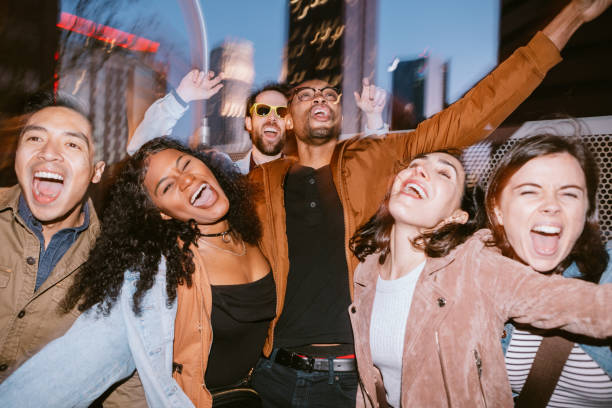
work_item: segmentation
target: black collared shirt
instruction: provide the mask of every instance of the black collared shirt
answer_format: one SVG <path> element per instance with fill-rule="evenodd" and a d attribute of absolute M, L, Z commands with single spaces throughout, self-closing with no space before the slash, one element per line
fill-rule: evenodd
<path fill-rule="evenodd" d="M 80 233 L 89 227 L 89 213 L 88 202 L 83 206 L 84 220 L 83 224 L 78 227 L 66 228 L 59 231 L 53 235 L 46 249 L 42 232 L 42 225 L 33 215 L 22 195 L 19 196 L 18 212 L 28 228 L 33 232 L 39 240 L 40 244 L 40 249 L 37 274 L 35 286 L 35 291 L 42 285 L 49 276 L 59 261 L 77 239 Z"/>
<path fill-rule="evenodd" d="M 342 206 L 332 178 L 330 166 L 315 169 L 294 164 L 286 178 L 285 187 L 285 199 L 286 221 L 290 266 L 283 310 L 275 330 L 275 347 L 292 347 L 315 343 L 354 343 L 347 309 L 350 303 L 348 268 L 345 256 L 344 241 L 345 230 Z"/>

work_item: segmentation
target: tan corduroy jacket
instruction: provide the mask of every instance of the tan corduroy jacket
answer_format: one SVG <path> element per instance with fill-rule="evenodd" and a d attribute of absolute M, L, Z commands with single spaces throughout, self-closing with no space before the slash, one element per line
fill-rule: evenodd
<path fill-rule="evenodd" d="M 60 260 L 47 279 L 36 292 L 34 291 L 40 247 L 39 239 L 26 225 L 18 214 L 18 200 L 22 189 L 18 185 L 0 190 L 0 383 L 24 362 L 51 341 L 65 333 L 80 314 L 76 309 L 64 314 L 58 307 L 72 283 L 75 273 L 85 262 L 100 230 L 100 225 L 92 201 L 88 201 L 90 217 L 88 228 L 81 233 L 77 239 Z M 107 398 L 104 403 L 104 407 L 146 407 L 146 402 L 143 389 L 138 376 L 134 375 Z"/>
<path fill-rule="evenodd" d="M 509 319 L 544 329 L 557 328 L 598 338 L 605 338 L 612 335 L 612 314 L 609 307 L 612 302 L 612 284 L 597 285 L 574 279 L 565 279 L 560 276 L 544 276 L 519 263 L 502 256 L 497 249 L 485 246 L 490 237 L 489 230 L 481 230 L 445 257 L 428 259 L 416 285 L 406 326 L 403 350 L 401 407 L 513 407 L 513 402 L 500 341 L 505 322 Z M 368 257 L 355 271 L 354 290 L 355 301 L 349 308 L 354 335 L 358 368 L 362 387 L 358 393 L 357 407 L 378 407 L 381 396 L 377 396 L 376 383 L 381 381 L 379 372 L 372 362 L 370 343 L 370 323 L 379 272 L 378 255 L 374 254 Z"/>
<path fill-rule="evenodd" d="M 375 213 L 388 189 L 391 177 L 415 155 L 446 148 L 468 146 L 485 138 L 538 86 L 549 69 L 561 60 L 558 49 L 544 34 L 538 33 L 525 47 L 521 47 L 480 82 L 462 98 L 443 111 L 420 124 L 414 131 L 390 134 L 383 138 L 355 138 L 339 143 L 335 149 L 330 164 L 334 183 L 343 207 L 345 231 L 345 247 L 350 283 L 358 262 L 349 249 L 349 240 L 359 226 L 363 224 Z M 255 205 L 263 227 L 263 237 L 260 247 L 270 262 L 277 278 L 277 311 L 264 350 L 266 356 L 272 351 L 274 327 L 283 308 L 289 265 L 284 203 L 284 180 L 293 161 L 289 159 L 279 159 L 265 164 L 253 170 L 249 175 L 252 181 L 262 188 Z"/>
<path fill-rule="evenodd" d="M 34 291 L 37 272 L 40 244 L 35 234 L 29 229 L 18 214 L 18 202 L 21 190 L 18 185 L 8 188 L 0 189 L 0 234 L 2 241 L 0 248 L 0 370 L 0 382 L 4 379 L 20 365 L 50 341 L 64 334 L 80 313 L 75 309 L 63 315 L 58 306 L 73 281 L 73 275 L 86 260 L 99 232 L 100 225 L 91 201 L 89 202 L 90 214 L 89 227 L 79 235 L 76 241 L 68 250 L 39 289 Z"/>

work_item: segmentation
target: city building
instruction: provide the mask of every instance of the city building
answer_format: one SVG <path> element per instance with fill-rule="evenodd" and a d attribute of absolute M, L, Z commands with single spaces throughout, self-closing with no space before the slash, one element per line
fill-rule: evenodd
<path fill-rule="evenodd" d="M 414 129 L 418 123 L 440 111 L 445 107 L 448 70 L 448 63 L 436 57 L 426 55 L 413 60 L 399 61 L 392 72 L 392 83 L 391 130 Z"/>

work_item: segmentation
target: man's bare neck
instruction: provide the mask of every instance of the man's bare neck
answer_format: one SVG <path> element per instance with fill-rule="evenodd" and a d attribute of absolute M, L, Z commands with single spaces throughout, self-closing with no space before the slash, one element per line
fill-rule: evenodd
<path fill-rule="evenodd" d="M 310 167 L 316 169 L 323 167 L 330 164 L 331 160 L 337 141 L 335 138 L 322 145 L 311 145 L 298 141 L 297 145 L 299 161 L 300 165 Z"/>

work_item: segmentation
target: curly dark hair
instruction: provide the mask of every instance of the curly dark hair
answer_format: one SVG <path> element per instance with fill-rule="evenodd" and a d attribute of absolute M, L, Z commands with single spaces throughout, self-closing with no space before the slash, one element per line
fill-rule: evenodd
<path fill-rule="evenodd" d="M 456 247 L 467 240 L 472 234 L 484 225 L 484 216 L 477 204 L 476 195 L 482 191 L 478 189 L 469 189 L 465 183 L 460 207 L 469 215 L 467 223 L 448 223 L 435 230 L 421 234 L 412 241 L 413 246 L 422 249 L 428 257 L 435 258 L 445 256 Z M 390 187 L 375 215 L 356 231 L 350 241 L 350 248 L 358 259 L 363 263 L 368 255 L 379 253 L 379 264 L 384 264 L 387 257 L 390 253 L 390 245 L 391 231 L 395 221 L 389 211 Z M 452 149 L 440 150 L 432 153 L 443 153 L 451 155 L 461 162 L 461 151 Z M 411 160 L 427 156 L 427 154 L 421 154 Z"/>
<path fill-rule="evenodd" d="M 78 305 L 78 310 L 85 311 L 96 305 L 99 313 L 108 314 L 119 295 L 124 279 L 124 271 L 129 270 L 140 273 L 133 299 L 133 311 L 140 316 L 141 302 L 146 292 L 152 287 L 163 255 L 166 261 L 166 284 L 168 307 L 176 298 L 176 285 L 185 284 L 191 287 L 194 268 L 191 246 L 195 245 L 200 233 L 194 220 L 185 222 L 174 219 L 164 220 L 145 189 L 144 182 L 150 156 L 163 150 L 172 149 L 191 155 L 202 161 L 213 173 L 231 204 L 226 218 L 234 235 L 248 244 L 256 245 L 261 235 L 261 226 L 255 212 L 252 197 L 254 192 L 247 180 L 228 160 L 225 156 L 206 147 L 193 150 L 167 138 L 156 138 L 142 146 L 138 152 L 124 163 L 116 183 L 112 186 L 110 203 L 104 214 L 101 232 L 87 262 L 76 274 L 75 280 L 62 303 L 65 312 Z"/>
<path fill-rule="evenodd" d="M 515 144 L 503 157 L 492 172 L 487 183 L 485 199 L 485 204 L 489 227 L 492 231 L 495 245 L 499 247 L 504 255 L 514 259 L 518 257 L 508 241 L 504 229 L 493 214 L 493 209 L 508 181 L 521 167 L 534 158 L 559 153 L 568 153 L 577 160 L 585 175 L 588 201 L 587 216 L 583 231 L 566 259 L 561 262 L 551 273 L 560 274 L 575 261 L 580 271 L 582 279 L 593 282 L 598 282 L 608 263 L 608 254 L 602 241 L 599 226 L 597 206 L 597 190 L 599 182 L 599 168 L 590 151 L 578 137 L 565 137 L 543 134 L 523 139 Z"/>

